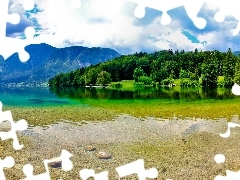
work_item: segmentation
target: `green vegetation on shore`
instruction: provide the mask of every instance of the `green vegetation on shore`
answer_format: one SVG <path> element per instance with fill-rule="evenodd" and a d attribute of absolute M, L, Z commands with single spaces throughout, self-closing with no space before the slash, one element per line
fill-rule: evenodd
<path fill-rule="evenodd" d="M 112 60 L 75 70 L 68 73 L 61 73 L 57 75 L 49 80 L 49 86 L 82 86 L 101 85 L 105 86 L 113 82 L 120 82 L 118 83 L 114 83 L 114 86 L 121 87 L 122 80 L 134 80 L 134 85 L 150 85 L 154 86 L 161 85 L 170 86 L 178 84 L 181 86 L 191 86 L 214 87 L 218 86 L 231 87 L 236 82 L 240 82 L 240 56 L 235 56 L 229 48 L 227 52 L 220 52 L 216 50 L 210 51 L 198 51 L 196 48 L 195 51 L 186 52 L 184 51 L 178 52 L 180 51 L 164 50 L 152 53 L 144 53 L 142 52 L 129 55 L 123 55 Z"/>
<path fill-rule="evenodd" d="M 140 83 L 138 84 L 133 80 L 123 80 L 120 82 L 111 82 L 111 84 L 108 88 L 114 89 L 117 88 L 121 88 L 123 90 L 129 90 L 133 91 L 136 88 L 138 88 L 142 86 L 148 86 Z M 179 86 L 179 87 L 183 86 L 182 83 L 182 81 L 189 81 L 189 78 L 185 78 L 181 79 L 175 79 L 174 78 L 173 83 L 175 86 Z M 218 80 L 217 81 L 218 87 L 224 87 L 223 81 L 224 83 L 224 77 L 222 76 L 218 76 Z M 189 85 L 188 86 L 189 88 Z"/>

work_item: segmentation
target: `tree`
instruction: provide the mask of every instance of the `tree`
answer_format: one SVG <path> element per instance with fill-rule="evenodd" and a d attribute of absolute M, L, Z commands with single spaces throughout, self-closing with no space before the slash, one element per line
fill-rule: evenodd
<path fill-rule="evenodd" d="M 111 76 L 108 72 L 104 71 L 102 71 L 98 74 L 97 83 L 98 84 L 100 84 L 104 86 L 110 83 L 111 83 L 112 79 L 111 81 Z"/>
<path fill-rule="evenodd" d="M 238 72 L 235 73 L 236 63 L 236 58 L 231 51 L 231 49 L 223 53 L 216 50 L 212 51 L 200 51 L 196 49 L 194 51 L 186 52 L 183 49 L 181 52 L 177 50 L 174 54 L 171 50 L 163 50 L 149 54 L 143 52 L 121 56 L 111 60 L 79 69 L 69 73 L 62 73 L 49 80 L 49 86 L 74 86 L 96 84 L 100 72 L 104 71 L 108 72 L 111 76 L 112 81 L 130 80 L 134 79 L 136 83 L 143 80 L 145 84 L 149 84 L 151 79 L 156 84 L 161 84 L 162 81 L 167 82 L 173 79 L 181 79 L 183 82 L 188 81 L 189 86 L 194 83 L 196 84 L 200 82 L 204 86 L 216 86 L 218 76 L 224 76 L 226 85 L 232 85 L 238 75 Z M 185 78 L 191 78 L 189 79 L 183 79 Z"/>
<path fill-rule="evenodd" d="M 147 76 L 142 76 L 139 78 L 139 82 L 144 84 L 145 85 L 151 85 L 152 83 L 152 78 Z"/>
<path fill-rule="evenodd" d="M 99 69 L 97 68 L 92 68 L 85 74 L 86 76 L 86 84 L 96 84 L 97 78 L 99 73 Z"/>
<path fill-rule="evenodd" d="M 74 76 L 72 84 L 75 86 L 79 86 L 81 84 L 80 81 L 81 76 L 80 71 L 81 70 L 78 70 L 74 72 L 74 75 L 76 76 Z"/>
<path fill-rule="evenodd" d="M 207 51 L 205 52 L 204 61 L 202 65 L 202 86 L 207 87 L 215 87 L 217 86 L 218 72 L 217 60 L 213 53 L 214 52 Z"/>
<path fill-rule="evenodd" d="M 226 54 L 224 59 L 223 60 L 223 71 L 224 81 L 224 85 L 228 87 L 233 85 L 234 83 L 235 66 L 236 64 L 236 56 L 232 53 L 230 48 L 229 48 L 227 53 Z"/>
<path fill-rule="evenodd" d="M 179 78 L 182 80 L 185 78 L 189 78 L 189 73 L 185 70 L 181 69 L 179 74 Z"/>
<path fill-rule="evenodd" d="M 148 77 L 150 74 L 150 68 L 149 63 L 150 65 L 149 60 L 151 59 L 147 56 L 143 56 L 143 57 L 137 59 L 136 64 L 137 67 L 141 67 L 143 70 L 147 75 Z"/>
<path fill-rule="evenodd" d="M 237 61 L 235 67 L 235 68 L 234 83 L 238 83 L 236 84 L 240 85 L 240 56 L 238 56 Z"/>
<path fill-rule="evenodd" d="M 163 80 L 167 78 L 167 72 L 165 68 L 161 68 L 161 69 L 152 73 L 152 80 L 153 78 L 154 82 L 158 82 L 160 85 L 162 81 Z"/>
<path fill-rule="evenodd" d="M 134 71 L 133 76 L 134 80 L 136 81 L 134 82 L 138 82 L 140 77 L 145 75 L 145 74 L 142 68 L 141 67 L 137 67 Z"/>

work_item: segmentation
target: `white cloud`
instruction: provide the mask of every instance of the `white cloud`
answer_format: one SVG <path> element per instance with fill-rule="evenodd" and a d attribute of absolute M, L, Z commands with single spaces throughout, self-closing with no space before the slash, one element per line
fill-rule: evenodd
<path fill-rule="evenodd" d="M 24 15 L 25 13 L 25 9 L 24 11 L 23 4 L 19 2 L 22 2 L 20 1 L 16 0 L 18 1 L 10 0 L 9 3 L 9 14 L 13 13 L 17 13 L 21 15 Z"/>
<path fill-rule="evenodd" d="M 112 1 L 107 0 L 95 1 L 91 0 L 86 2 L 82 2 L 81 8 L 77 9 L 72 9 L 69 5 L 68 7 L 69 1 L 58 1 L 54 6 L 54 10 L 49 11 L 49 4 L 39 1 L 39 7 L 44 11 L 32 16 L 36 18 L 41 26 L 43 30 L 40 35 L 35 39 L 38 41 L 45 41 L 52 45 L 57 46 L 67 46 L 66 42 L 71 42 L 74 44 L 78 44 L 86 46 L 104 46 L 110 44 L 117 46 L 133 46 L 139 38 L 139 34 L 141 34 L 141 28 L 133 25 L 134 19 L 133 17 L 128 17 L 122 13 L 120 13 L 122 6 L 123 8 L 124 1 Z M 105 21 L 98 21 L 99 19 L 103 19 Z M 46 18 L 50 13 L 50 18 Z M 92 23 L 93 19 L 96 22 Z"/>
<path fill-rule="evenodd" d="M 41 11 L 36 14 L 32 14 L 30 18 L 36 18 L 42 29 L 37 33 L 41 34 L 35 39 L 37 43 L 44 42 L 56 47 L 61 47 L 74 45 L 89 46 L 87 47 L 97 46 L 114 48 L 120 52 L 124 49 L 124 53 L 127 48 L 129 53 L 143 50 L 144 49 L 158 50 L 163 49 L 177 49 L 192 50 L 196 48 L 203 49 L 216 47 L 216 49 L 221 46 L 226 45 L 237 48 L 239 47 L 233 42 L 229 42 L 225 37 L 232 37 L 231 28 L 234 28 L 234 22 L 228 21 L 217 26 L 216 22 L 212 17 L 209 22 L 209 26 L 220 28 L 206 33 L 203 29 L 201 34 L 197 33 L 196 36 L 200 41 L 200 42 L 207 41 L 206 45 L 193 43 L 184 35 L 181 32 L 183 26 L 181 16 L 177 19 L 172 19 L 171 24 L 164 26 L 160 24 L 160 17 L 148 24 L 141 26 L 141 22 L 136 25 L 136 21 L 137 19 L 133 14 L 136 5 L 124 0 L 82 0 L 81 7 L 78 9 L 71 8 L 70 0 L 53 0 L 49 1 L 45 0 L 35 0 L 36 5 Z M 23 13 L 16 4 L 21 0 L 15 0 L 11 8 L 16 8 L 19 12 Z M 207 8 L 211 7 L 216 13 L 216 8 L 212 5 L 207 7 Z M 191 29 L 186 29 L 191 33 Z"/>
<path fill-rule="evenodd" d="M 187 39 L 186 36 L 181 33 L 181 30 L 177 30 L 167 35 L 163 35 L 159 36 L 159 41 L 154 43 L 156 46 L 162 49 L 178 49 L 183 50 L 181 49 L 188 50 L 194 50 L 195 48 L 200 49 L 204 49 L 204 48 L 203 44 L 199 43 L 192 43 L 191 40 Z M 169 45 L 174 44 L 175 44 L 174 47 Z"/>
<path fill-rule="evenodd" d="M 86 2 L 82 1 L 82 6 L 76 10 L 67 5 L 70 2 L 62 1 L 54 6 L 53 15 L 58 18 L 51 20 L 45 18 L 50 11 L 43 12 L 35 15 L 43 29 L 42 34 L 35 39 L 39 41 L 44 41 L 54 46 L 60 47 L 72 45 L 97 46 L 116 48 L 119 50 L 122 48 L 128 48 L 131 52 L 138 51 L 143 47 L 155 48 L 155 50 L 160 49 L 169 49 L 171 44 L 177 44 L 177 48 L 182 49 L 186 48 L 191 49 L 200 48 L 202 44 L 194 44 L 183 35 L 181 33 L 181 24 L 176 20 L 172 20 L 171 24 L 167 26 L 160 25 L 160 18 L 156 18 L 151 24 L 144 26 L 139 26 L 135 25 L 136 18 L 133 15 L 129 17 L 128 13 L 123 13 L 131 10 L 134 11 L 134 6 L 126 6 L 131 3 L 125 3 L 125 1 L 119 1 L 105 0 L 97 1 L 91 0 Z M 43 9 L 47 9 L 48 4 L 40 1 L 39 7 Z M 103 19 L 98 23 L 92 23 L 90 22 L 95 19 Z M 160 41 L 153 41 L 148 39 L 149 35 Z M 47 33 L 55 32 L 54 36 L 51 34 L 45 34 Z"/>
<path fill-rule="evenodd" d="M 175 20 L 173 19 L 170 25 L 165 26 L 159 25 L 160 19 L 161 18 L 156 18 L 155 21 L 146 27 L 145 33 L 151 34 L 152 37 L 154 37 L 154 40 L 147 40 L 148 43 L 151 44 L 155 45 L 157 48 L 162 49 L 175 49 L 194 50 L 195 48 L 202 49 L 205 47 L 200 43 L 196 44 L 197 43 L 192 43 L 186 36 L 182 34 L 181 30 L 181 24 L 179 20 Z"/>

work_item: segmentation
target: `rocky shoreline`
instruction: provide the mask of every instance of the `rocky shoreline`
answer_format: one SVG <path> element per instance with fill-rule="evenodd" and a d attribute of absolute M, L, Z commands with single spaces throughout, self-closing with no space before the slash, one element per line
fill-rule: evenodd
<path fill-rule="evenodd" d="M 16 165 L 12 168 L 6 170 L 7 177 L 15 177 L 12 179 L 17 179 L 24 178 L 21 168 L 25 163 L 31 163 L 35 169 L 34 173 L 37 174 L 45 172 L 43 164 L 43 160 L 59 156 L 63 148 L 73 154 L 72 160 L 74 167 L 71 171 L 65 172 L 59 168 L 53 168 L 49 166 L 51 179 L 79 179 L 79 171 L 86 168 L 93 169 L 98 173 L 105 171 L 109 171 L 109 179 L 118 179 L 116 168 L 135 161 L 139 159 L 144 159 L 146 169 L 154 167 L 158 170 L 158 179 L 213 179 L 218 175 L 225 175 L 226 169 L 236 171 L 240 169 L 240 153 L 238 149 L 240 130 L 236 128 L 233 129 L 230 137 L 225 139 L 219 136 L 219 133 L 224 133 L 227 129 L 227 119 L 209 120 L 196 119 L 180 120 L 168 120 L 152 118 L 138 118 L 124 114 L 118 116 L 112 121 L 99 122 L 99 123 L 86 121 L 86 124 L 71 123 L 71 121 L 61 120 L 57 123 L 45 127 L 37 126 L 28 128 L 26 131 L 18 133 L 20 140 L 25 146 L 20 152 L 10 151 L 6 154 L 12 154 L 16 159 Z M 220 153 L 226 155 L 226 162 L 218 165 L 214 160 L 214 156 Z M 96 155 L 100 152 L 105 152 L 112 157 L 108 159 L 101 159 Z M 5 145 L 1 157 L 4 157 L 5 151 L 10 149 L 12 145 Z M 96 149 L 92 151 L 86 151 L 86 146 L 93 145 Z M 121 179 L 138 179 L 136 175 L 132 175 Z M 233 122 L 240 122 L 236 116 Z M 8 141 L 2 143 L 10 143 Z"/>

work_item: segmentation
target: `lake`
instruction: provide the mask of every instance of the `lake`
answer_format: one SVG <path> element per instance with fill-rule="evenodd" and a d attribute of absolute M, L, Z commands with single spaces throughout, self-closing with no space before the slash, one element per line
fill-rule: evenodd
<path fill-rule="evenodd" d="M 66 87 L 54 88 L 56 87 L 0 87 L 0 99 L 5 105 L 22 106 L 49 106 L 85 104 L 88 104 L 88 102 L 96 100 L 104 100 L 109 102 L 117 100 L 117 104 L 125 101 L 134 102 L 145 100 L 153 101 L 156 100 L 163 103 L 183 103 L 196 102 L 200 103 L 215 102 L 230 100 L 239 101 L 240 99 L 238 96 L 232 94 L 231 89 L 225 88 L 210 89 L 194 88 L 185 88 L 175 87 L 171 88 L 167 87 L 160 88 L 146 87 L 138 87 L 131 91 L 128 91 L 119 89 L 97 88 Z"/>
<path fill-rule="evenodd" d="M 62 149 L 66 149 L 74 155 L 73 162 L 75 167 L 70 173 L 64 172 L 59 168 L 51 168 L 51 178 L 56 179 L 79 179 L 79 171 L 84 168 L 92 168 L 98 172 L 108 169 L 110 179 L 117 178 L 115 168 L 140 159 L 144 159 L 146 168 L 156 167 L 158 171 L 158 179 L 186 179 L 190 178 L 195 179 L 211 179 L 219 174 L 224 174 L 226 168 L 236 171 L 240 169 L 240 161 L 235 157 L 240 157 L 238 142 L 240 133 L 237 128 L 233 129 L 234 134 L 228 140 L 221 138 L 218 134 L 226 132 L 226 122 L 232 120 L 235 116 L 235 121 L 239 122 L 238 118 L 240 98 L 232 94 L 230 89 L 221 88 L 217 89 L 186 88 L 182 89 L 178 87 L 170 88 L 162 88 L 140 87 L 127 91 L 119 89 L 87 88 L 68 87 L 60 88 L 38 87 L 0 87 L 0 100 L 3 104 L 3 110 L 11 110 L 14 120 L 26 119 L 29 125 L 27 130 L 18 134 L 20 142 L 25 145 L 21 153 L 16 153 L 8 141 L 0 141 L 2 149 L 0 155 L 4 157 L 11 154 L 17 162 L 16 168 L 6 171 L 8 176 L 17 179 L 21 179 L 25 176 L 19 172 L 24 164 L 31 163 L 34 167 L 34 173 L 39 174 L 45 171 L 42 161 L 47 158 L 59 157 Z M 214 156 L 219 153 L 223 153 L 229 159 L 221 166 L 214 161 Z M 113 158 L 109 160 L 97 159 L 96 154 L 100 150 L 111 154 Z M 88 145 L 96 146 L 96 151 L 90 152 L 85 151 Z M 137 179 L 136 175 L 125 179 Z"/>
<path fill-rule="evenodd" d="M 26 111 L 34 108 L 34 110 L 39 111 L 47 110 L 50 113 L 59 113 L 58 119 L 67 119 L 75 121 L 88 120 L 96 121 L 107 120 L 111 120 L 115 116 L 119 114 L 128 114 L 139 117 L 171 118 L 175 116 L 183 118 L 187 117 L 204 118 L 216 118 L 223 117 L 228 118 L 240 113 L 239 105 L 240 101 L 240 97 L 232 94 L 231 89 L 223 88 L 212 89 L 192 88 L 185 88 L 175 87 L 171 88 L 167 87 L 162 88 L 158 87 L 138 87 L 133 90 L 129 90 L 101 88 L 59 87 L 61 88 L 51 87 L 0 87 L 0 101 L 6 106 L 17 108 L 24 108 Z M 63 108 L 70 114 L 59 115 L 63 113 Z M 89 112 L 93 110 L 93 114 Z M 79 114 L 81 110 L 82 114 Z"/>
<path fill-rule="evenodd" d="M 185 88 L 175 87 L 171 88 L 167 87 L 162 88 L 144 87 L 138 87 L 133 90 L 112 89 L 104 88 L 91 88 L 69 87 L 61 87 L 59 88 L 53 87 L 0 87 L 0 100 L 5 105 L 19 107 L 30 107 L 77 106 L 97 107 L 107 109 L 113 109 L 118 110 L 119 113 L 130 112 L 136 108 L 145 109 L 145 113 L 150 109 L 157 111 L 152 108 L 160 108 L 168 107 L 172 113 L 175 109 L 177 114 L 180 107 L 192 107 L 198 105 L 207 108 L 212 105 L 218 107 L 222 106 L 226 108 L 230 104 L 234 105 L 240 103 L 240 97 L 232 94 L 231 89 L 229 88 L 206 89 L 198 88 Z M 143 115 L 144 113 L 139 111 L 139 116 Z M 138 116 L 135 112 L 134 115 Z M 135 107 L 134 109 L 130 108 Z"/>

